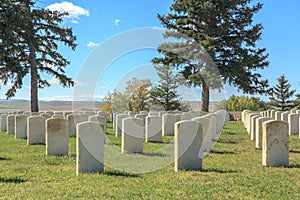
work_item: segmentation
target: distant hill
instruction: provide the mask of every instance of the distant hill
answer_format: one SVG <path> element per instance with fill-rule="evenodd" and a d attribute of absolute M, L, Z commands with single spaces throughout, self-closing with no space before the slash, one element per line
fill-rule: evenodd
<path fill-rule="evenodd" d="M 60 110 L 58 111 L 76 110 L 81 111 L 86 110 L 90 110 L 99 109 L 99 108 L 103 102 L 101 101 L 48 101 L 40 101 L 39 104 L 39 108 L 41 111 L 44 110 Z M 28 100 L 16 99 L 8 100 L 0 99 L 0 109 L 5 110 L 30 110 L 30 103 Z M 189 104 L 192 110 L 200 110 L 201 108 L 201 102 L 193 101 L 189 101 L 187 102 L 183 102 Z M 215 109 L 215 105 L 219 102 L 211 102 L 210 105 L 209 110 L 212 111 Z"/>

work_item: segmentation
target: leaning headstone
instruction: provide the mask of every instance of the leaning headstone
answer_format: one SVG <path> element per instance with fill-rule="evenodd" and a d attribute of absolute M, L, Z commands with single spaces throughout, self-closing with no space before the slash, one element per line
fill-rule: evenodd
<path fill-rule="evenodd" d="M 0 123 L 0 127 L 1 131 L 6 131 L 7 129 L 7 114 L 1 114 L 0 121 L 1 125 Z"/>
<path fill-rule="evenodd" d="M 162 118 L 158 116 L 149 116 L 147 117 L 146 118 L 146 128 L 145 126 L 146 132 L 146 142 L 162 142 Z"/>
<path fill-rule="evenodd" d="M 7 118 L 7 134 L 14 134 L 15 132 L 15 115 L 8 115 Z"/>
<path fill-rule="evenodd" d="M 55 119 L 50 119 L 46 120 L 46 155 L 57 155 L 61 156 L 68 155 L 68 126 L 67 121 L 66 119 L 58 118 L 53 118 Z"/>
<path fill-rule="evenodd" d="M 71 137 L 76 137 L 76 125 L 81 122 L 81 120 L 80 115 L 72 114 L 71 114 L 67 116 L 68 130 L 68 136 Z"/>
<path fill-rule="evenodd" d="M 174 149 L 174 153 L 175 165 L 174 170 L 177 171 L 185 169 L 198 170 L 202 170 L 202 163 L 201 148 L 203 139 L 202 136 L 202 126 L 200 123 L 193 121 L 180 121 L 175 124 L 175 128 Z"/>
<path fill-rule="evenodd" d="M 122 153 L 142 153 L 143 151 L 143 141 L 144 133 L 143 126 L 144 128 L 143 120 L 138 118 L 130 117 L 122 120 L 122 148 L 121 146 Z"/>
<path fill-rule="evenodd" d="M 27 115 L 16 115 L 15 118 L 15 138 L 18 139 L 26 139 L 27 137 Z"/>
<path fill-rule="evenodd" d="M 177 121 L 177 119 L 175 115 L 173 114 L 164 114 L 162 117 L 162 135 L 165 136 L 170 136 L 174 135 L 174 125 Z"/>
<path fill-rule="evenodd" d="M 299 121 L 300 115 L 296 114 L 292 113 L 294 114 L 290 114 L 288 115 L 289 131 L 289 135 L 294 135 L 299 134 Z"/>
<path fill-rule="evenodd" d="M 104 132 L 99 123 L 95 122 L 84 122 L 77 125 L 77 137 L 76 141 L 77 145 L 76 152 L 77 156 L 76 157 L 76 173 L 78 174 L 82 173 L 97 172 L 104 172 L 104 145 L 105 137 Z"/>
<path fill-rule="evenodd" d="M 117 115 L 116 116 L 116 125 L 115 136 L 118 137 L 122 136 L 122 120 L 130 116 L 123 114 L 119 114 Z"/>
<path fill-rule="evenodd" d="M 45 118 L 35 115 L 36 116 L 31 116 L 27 118 L 27 145 L 38 144 L 45 144 Z"/>
<path fill-rule="evenodd" d="M 255 135 L 256 133 L 255 140 L 255 146 L 257 149 L 261 149 L 262 147 L 262 126 L 263 122 L 269 121 L 273 119 L 272 118 L 260 117 L 258 119 L 257 117 L 255 124 L 256 122 L 256 126 Z"/>
<path fill-rule="evenodd" d="M 263 123 L 263 128 L 262 149 L 262 165 L 265 166 L 288 166 L 289 162 L 289 142 L 288 127 L 288 123 L 282 121 L 278 121 L 272 120 L 273 121 L 268 121 Z"/>

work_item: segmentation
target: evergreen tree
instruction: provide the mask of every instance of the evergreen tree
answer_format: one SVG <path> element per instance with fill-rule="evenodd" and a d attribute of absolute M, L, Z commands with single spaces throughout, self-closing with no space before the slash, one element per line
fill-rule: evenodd
<path fill-rule="evenodd" d="M 58 44 L 63 44 L 75 50 L 76 46 L 75 42 L 76 38 L 72 33 L 72 29 L 59 27 L 67 13 L 60 13 L 56 11 L 52 11 L 45 9 L 36 8 L 33 0 L 3 0 L 0 4 L 1 5 L 0 12 L 0 45 L 1 49 L 0 56 L 0 78 L 6 86 L 9 82 L 13 85 L 6 93 L 7 98 L 13 97 L 18 89 L 22 88 L 23 84 L 23 78 L 30 73 L 31 85 L 31 112 L 38 112 L 38 88 L 43 88 L 50 85 L 48 81 L 42 79 L 42 74 L 45 73 L 52 75 L 58 80 L 62 86 L 70 87 L 74 85 L 74 81 L 65 75 L 64 69 L 70 62 L 62 56 L 58 51 Z"/>
<path fill-rule="evenodd" d="M 174 38 L 170 42 L 161 44 L 158 49 L 158 52 L 163 54 L 163 57 L 157 57 L 152 60 L 153 64 L 168 65 L 179 69 L 186 79 L 186 83 L 190 86 L 202 86 L 202 111 L 208 111 L 209 105 L 209 90 L 223 87 L 218 80 L 236 86 L 241 90 L 248 94 L 258 93 L 262 94 L 267 92 L 268 80 L 261 80 L 261 74 L 253 72 L 258 69 L 263 69 L 268 66 L 268 55 L 265 49 L 256 47 L 256 42 L 260 40 L 262 35 L 262 24 L 254 24 L 252 18 L 262 7 L 262 3 L 252 4 L 251 0 L 175 0 L 170 9 L 170 13 L 166 15 L 157 15 L 162 24 L 167 30 L 164 36 L 167 38 Z M 173 40 L 178 39 L 179 43 Z M 219 76 L 216 71 L 221 75 Z"/>
<path fill-rule="evenodd" d="M 153 90 L 151 93 L 151 103 L 158 105 L 161 105 L 164 109 L 165 111 L 174 110 L 179 110 L 181 105 L 180 102 L 179 96 L 177 93 L 177 88 L 179 87 L 180 83 L 182 80 L 181 76 L 176 73 L 172 69 L 172 68 L 167 65 L 162 65 L 164 66 L 156 65 L 155 68 L 160 79 L 159 81 L 159 85 L 153 88 Z"/>
<path fill-rule="evenodd" d="M 270 103 L 275 109 L 279 109 L 282 111 L 284 111 L 293 108 L 294 106 L 293 100 L 291 100 L 291 99 L 296 91 L 297 90 L 291 90 L 291 86 L 288 81 L 283 74 L 278 78 L 277 79 L 278 83 L 275 87 L 274 85 L 272 95 L 270 98 Z"/>

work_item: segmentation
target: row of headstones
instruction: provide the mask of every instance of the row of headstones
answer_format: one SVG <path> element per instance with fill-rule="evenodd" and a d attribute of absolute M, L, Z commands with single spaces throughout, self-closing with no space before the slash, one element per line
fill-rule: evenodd
<path fill-rule="evenodd" d="M 25 113 L 16 115 L 12 114 L 0 114 L 0 131 L 7 131 L 8 134 L 15 134 L 15 138 L 26 139 L 29 133 L 32 131 L 28 130 L 27 125 L 31 121 L 38 121 L 32 123 L 45 124 L 44 120 L 51 118 L 58 118 L 67 119 L 68 127 L 68 134 L 71 138 L 76 136 L 76 124 L 87 121 L 97 121 L 100 123 L 104 124 L 106 132 L 106 112 L 90 113 L 85 113 L 61 112 L 48 112 L 44 113 L 30 113 L 30 115 Z M 31 139 L 31 137 L 28 137 L 28 144 L 35 144 L 37 139 Z M 41 125 L 37 127 L 44 127 L 44 125 Z M 44 143 L 40 139 L 39 142 Z M 98 115 L 91 115 L 96 114 Z M 43 128 L 40 129 L 43 130 Z"/>
<path fill-rule="evenodd" d="M 268 112 L 261 112 L 259 113 L 246 110 L 242 112 L 242 120 L 248 133 L 251 135 L 251 140 L 255 141 L 255 147 L 258 149 L 262 149 L 262 166 L 288 166 L 289 160 L 289 146 L 288 148 L 289 142 L 289 123 L 283 120 L 274 118 L 272 117 L 271 112 L 267 111 Z M 288 114 L 288 118 L 292 118 L 292 114 Z M 298 119 L 299 122 L 299 116 Z"/>
<path fill-rule="evenodd" d="M 280 120 L 288 123 L 289 125 L 289 135 L 299 135 L 299 139 L 300 137 L 299 126 L 300 110 L 297 110 L 293 109 L 289 111 L 280 111 L 270 110 L 262 112 L 260 112 L 261 117 L 262 116 L 276 120 Z"/>
<path fill-rule="evenodd" d="M 177 114 L 172 114 L 165 111 L 150 111 L 148 114 L 142 110 L 140 114 L 132 114 L 132 112 L 125 112 L 123 113 L 113 113 L 113 128 L 116 137 L 120 137 L 122 132 L 122 120 L 128 117 L 134 117 L 142 119 L 145 127 L 146 142 L 161 142 L 161 136 L 156 136 L 154 132 L 148 129 L 150 123 L 154 123 L 156 128 L 162 131 L 162 136 L 174 135 L 174 124 L 179 121 L 190 120 L 194 118 L 203 116 L 209 114 L 209 113 L 201 111 L 194 111 L 184 112 L 180 114 L 175 112 Z M 217 132 L 221 131 L 223 123 L 222 121 L 217 121 Z M 224 111 L 224 112 L 220 111 L 219 113 L 225 113 L 225 118 L 228 122 L 229 116 L 228 112 Z"/>
<path fill-rule="evenodd" d="M 221 131 L 225 123 L 229 118 L 227 111 L 218 111 L 215 113 L 203 113 L 198 112 L 198 116 L 188 119 L 181 120 L 182 115 L 174 114 L 164 114 L 160 117 L 159 115 L 152 115 L 140 117 L 140 114 L 135 115 L 135 117 L 125 114 L 115 114 L 113 118 L 115 121 L 115 125 L 116 137 L 122 137 L 122 145 L 121 149 L 122 153 L 143 153 L 143 142 L 145 137 L 147 142 L 162 142 L 162 136 L 166 136 L 175 135 L 174 149 L 175 151 L 175 171 L 182 169 L 193 169 L 202 170 L 202 154 L 208 152 L 212 149 L 212 145 L 217 139 L 218 135 Z"/>
<path fill-rule="evenodd" d="M 175 171 L 182 169 L 202 169 L 202 151 L 209 149 L 211 146 L 202 147 L 203 142 L 209 138 L 208 144 L 212 143 L 211 139 L 215 133 L 218 133 L 218 127 L 217 122 L 221 120 L 224 126 L 226 119 L 226 112 L 220 112 L 192 119 L 191 121 L 187 120 L 174 123 L 175 141 L 174 150 L 175 148 Z M 68 121 L 72 121 L 69 116 L 76 116 L 72 114 L 67 117 L 69 120 L 59 117 L 46 119 L 41 116 L 34 116 L 18 115 L 14 116 L 15 120 L 15 127 L 20 127 L 23 123 L 23 130 L 25 124 L 27 132 L 29 138 L 33 135 L 39 138 L 38 144 L 46 142 L 46 155 L 64 155 L 68 154 L 68 147 L 69 125 Z M 76 124 L 77 142 L 76 141 L 77 150 L 76 173 L 92 172 L 97 171 L 103 172 L 105 134 L 104 125 L 97 122 L 82 122 Z M 136 149 L 142 149 L 143 141 L 143 120 L 139 118 L 129 118 L 123 119 L 122 126 L 122 152 L 142 152 L 142 150 L 136 151 Z M 12 117 L 7 117 L 7 120 L 12 119 Z M 155 122 L 151 125 L 155 128 Z M 90 120 L 95 116 L 91 115 Z"/>
<path fill-rule="evenodd" d="M 15 139 L 27 139 L 27 145 L 40 144 L 46 144 L 46 155 L 64 156 L 68 154 L 68 137 L 74 135 L 70 135 L 70 127 L 75 126 L 77 138 L 76 140 L 77 162 L 77 173 L 85 172 L 88 171 L 103 170 L 103 154 L 104 144 L 106 141 L 106 117 L 98 115 L 88 117 L 88 121 L 82 121 L 81 115 L 73 114 L 69 114 L 65 120 L 63 117 L 46 118 L 38 115 L 28 116 L 23 114 L 11 115 L 2 114 L 1 118 L 6 116 L 7 120 L 7 130 L 14 129 L 9 127 L 15 126 Z M 21 138 L 19 132 L 23 132 L 22 136 Z M 102 149 L 102 151 L 98 151 L 98 149 Z M 9 134 L 14 134 L 10 132 Z"/>

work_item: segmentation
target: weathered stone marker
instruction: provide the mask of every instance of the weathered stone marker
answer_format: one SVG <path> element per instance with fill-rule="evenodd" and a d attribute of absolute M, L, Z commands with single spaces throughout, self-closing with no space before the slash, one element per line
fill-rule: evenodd
<path fill-rule="evenodd" d="M 289 131 L 289 135 L 294 135 L 299 134 L 299 121 L 300 115 L 296 114 L 292 113 L 294 114 L 290 114 L 288 115 Z"/>
<path fill-rule="evenodd" d="M 255 134 L 256 135 L 255 138 L 256 138 L 255 141 L 255 147 L 258 149 L 262 149 L 262 123 L 267 121 L 272 120 L 272 118 L 260 117 L 258 119 L 257 117 L 255 124 L 256 122 L 256 126 L 255 129 L 256 127 Z"/>
<path fill-rule="evenodd" d="M 119 114 L 117 115 L 116 116 L 116 120 L 115 135 L 116 137 L 120 137 L 122 134 L 122 120 L 129 117 L 128 115 L 124 114 Z"/>
<path fill-rule="evenodd" d="M 89 121 L 92 121 L 97 122 L 103 125 L 104 130 L 104 134 L 106 134 L 107 121 L 106 117 L 97 115 L 93 115 L 95 116 L 90 116 L 89 119 Z"/>
<path fill-rule="evenodd" d="M 77 147 L 76 154 L 77 152 L 76 163 L 76 173 L 78 174 L 82 173 L 97 172 L 104 172 L 104 143 L 105 137 L 104 132 L 99 123 L 95 122 L 84 122 L 77 124 L 77 136 L 76 143 Z"/>
<path fill-rule="evenodd" d="M 81 118 L 80 115 L 75 114 L 71 114 L 67 116 L 68 130 L 68 136 L 71 137 L 76 137 L 76 125 L 81 122 Z"/>
<path fill-rule="evenodd" d="M 200 150 L 201 152 L 201 158 L 203 158 L 205 153 L 206 155 L 210 150 L 211 152 L 212 146 L 212 126 L 213 126 L 212 122 L 211 117 L 207 116 L 204 116 L 200 117 L 194 118 L 191 120 L 200 123 L 202 126 L 202 145 Z"/>
<path fill-rule="evenodd" d="M 162 118 L 158 116 L 149 116 L 147 117 L 146 118 L 146 128 L 145 126 L 146 132 L 146 142 L 162 142 Z"/>
<path fill-rule="evenodd" d="M 37 115 L 35 115 L 27 118 L 27 145 L 38 144 L 45 144 L 45 118 L 41 117 Z"/>
<path fill-rule="evenodd" d="M 8 115 L 7 118 L 7 134 L 14 134 L 15 132 L 15 115 Z"/>
<path fill-rule="evenodd" d="M 288 127 L 288 123 L 282 121 L 278 121 L 272 120 L 273 121 L 268 121 L 263 123 L 263 128 L 262 149 L 262 165 L 265 166 L 288 166 L 289 162 L 289 140 Z"/>
<path fill-rule="evenodd" d="M 68 155 L 68 124 L 66 119 L 58 118 L 52 118 L 54 119 L 50 119 L 46 120 L 46 155 L 57 155 L 61 156 Z"/>
<path fill-rule="evenodd" d="M 256 140 L 256 119 L 262 117 L 259 115 L 253 115 L 255 116 L 251 116 L 250 121 L 251 128 L 250 129 L 251 140 L 254 141 L 252 140 Z"/>
<path fill-rule="evenodd" d="M 15 118 L 15 138 L 18 139 L 26 139 L 27 137 L 27 115 L 16 115 Z"/>
<path fill-rule="evenodd" d="M 7 129 L 7 114 L 3 114 L 1 115 L 0 124 L 1 122 L 0 127 L 1 131 L 6 131 Z"/>
<path fill-rule="evenodd" d="M 174 125 L 177 121 L 177 119 L 175 115 L 173 114 L 164 114 L 162 117 L 162 135 L 165 136 L 170 136 L 174 135 Z"/>
<path fill-rule="evenodd" d="M 174 150 L 175 163 L 175 167 L 174 170 L 177 171 L 184 169 L 198 170 L 202 170 L 201 146 L 202 144 L 202 126 L 200 123 L 193 121 L 182 121 L 176 123 L 175 126 Z"/>
<path fill-rule="evenodd" d="M 143 151 L 144 130 L 143 129 L 144 125 L 143 124 L 143 120 L 139 118 L 130 117 L 128 118 L 123 119 L 122 124 L 122 145 L 121 149 L 122 153 L 142 153 Z"/>

